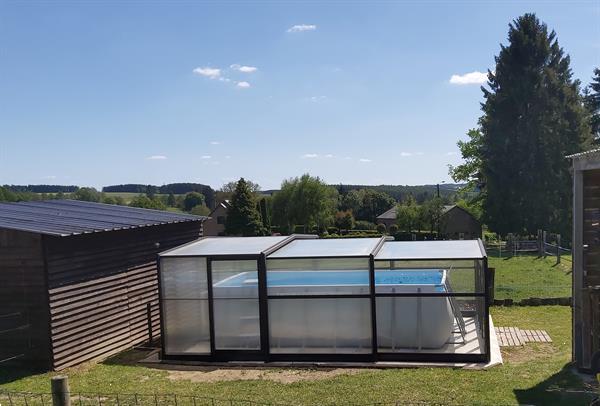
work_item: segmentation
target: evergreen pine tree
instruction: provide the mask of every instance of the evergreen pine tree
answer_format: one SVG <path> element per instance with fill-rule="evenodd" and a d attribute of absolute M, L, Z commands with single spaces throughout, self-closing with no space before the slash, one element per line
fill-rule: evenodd
<path fill-rule="evenodd" d="M 229 235 L 254 236 L 264 235 L 265 231 L 258 211 L 256 207 L 255 197 L 246 181 L 242 177 L 237 184 L 230 201 L 230 206 L 225 226 L 225 232 Z"/>
<path fill-rule="evenodd" d="M 586 88 L 585 97 L 585 104 L 590 114 L 590 124 L 593 138 L 596 142 L 600 142 L 600 68 L 596 68 L 594 71 L 594 76 L 590 85 Z"/>
<path fill-rule="evenodd" d="M 559 45 L 554 31 L 549 33 L 546 25 L 540 22 L 534 14 L 525 14 L 509 25 L 508 46 L 501 46 L 500 54 L 495 58 L 496 66 L 494 72 L 488 72 L 488 89 L 482 87 L 485 101 L 482 105 L 483 115 L 480 119 L 481 140 L 477 153 L 481 160 L 481 179 L 484 192 L 483 198 L 484 220 L 492 230 L 501 234 L 512 232 L 534 234 L 538 228 L 542 228 L 568 235 L 570 230 L 571 176 L 569 172 L 569 162 L 564 156 L 590 148 L 591 143 L 590 130 L 586 111 L 582 104 L 578 81 L 573 81 L 570 66 L 570 59 Z"/>

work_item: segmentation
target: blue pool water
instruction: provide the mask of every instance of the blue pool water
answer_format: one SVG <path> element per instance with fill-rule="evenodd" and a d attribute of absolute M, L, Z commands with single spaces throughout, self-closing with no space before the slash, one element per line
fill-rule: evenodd
<path fill-rule="evenodd" d="M 328 286 L 369 285 L 369 277 L 368 272 L 362 271 L 275 271 L 267 273 L 267 284 L 269 287 L 284 286 Z M 375 285 L 441 285 L 443 276 L 443 270 L 431 269 L 433 270 L 388 270 L 375 272 Z M 218 283 L 218 286 L 225 287 L 231 287 L 252 286 L 257 284 L 256 273 L 251 273 L 242 273 Z"/>

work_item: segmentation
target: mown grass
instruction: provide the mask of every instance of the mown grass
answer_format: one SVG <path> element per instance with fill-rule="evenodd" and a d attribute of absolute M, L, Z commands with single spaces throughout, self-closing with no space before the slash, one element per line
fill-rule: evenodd
<path fill-rule="evenodd" d="M 488 265 L 495 268 L 495 298 L 519 300 L 532 297 L 538 298 L 561 297 L 571 297 L 571 264 L 570 257 L 565 257 L 557 266 L 555 257 L 538 258 L 537 256 L 520 256 L 518 257 L 489 257 Z"/>
<path fill-rule="evenodd" d="M 169 372 L 131 364 L 126 360 L 137 357 L 133 351 L 101 364 L 73 368 L 62 372 L 70 377 L 71 390 L 76 392 L 129 393 L 173 393 L 225 399 L 232 398 L 297 405 L 348 404 L 365 404 L 379 402 L 422 402 L 444 404 L 477 404 L 494 405 L 523 403 L 545 405 L 587 405 L 591 398 L 590 394 L 565 392 L 569 390 L 579 391 L 586 388 L 580 377 L 573 372 L 569 366 L 571 345 L 571 320 L 569 307 L 556 306 L 492 308 L 495 325 L 547 330 L 554 342 L 550 344 L 531 344 L 503 352 L 505 364 L 486 371 L 439 368 L 368 370 L 324 380 L 304 381 L 285 384 L 267 380 L 222 381 L 212 383 L 169 379 Z M 20 376 L 20 371 L 0 370 L 0 390 L 47 392 L 49 388 L 49 378 L 55 373 L 49 373 Z"/>

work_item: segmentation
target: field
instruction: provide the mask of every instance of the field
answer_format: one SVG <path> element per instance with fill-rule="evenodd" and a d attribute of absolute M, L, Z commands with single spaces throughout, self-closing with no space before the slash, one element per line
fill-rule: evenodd
<path fill-rule="evenodd" d="M 485 371 L 463 370 L 440 368 L 317 371 L 313 370 L 207 370 L 201 371 L 152 369 L 137 365 L 133 361 L 145 353 L 131 351 L 101 364 L 76 367 L 63 372 L 70 376 L 71 390 L 75 392 L 96 393 L 138 393 L 150 395 L 157 393 L 172 393 L 220 399 L 240 399 L 296 405 L 311 404 L 366 404 L 378 402 L 431 402 L 441 404 L 515 404 L 519 403 L 553 405 L 565 404 L 578 405 L 588 404 L 591 397 L 590 393 L 580 393 L 591 389 L 569 367 L 571 345 L 570 328 L 571 319 L 569 307 L 541 306 L 529 307 L 492 308 L 492 315 L 497 326 L 513 326 L 532 329 L 546 329 L 553 339 L 551 344 L 528 344 L 523 347 L 503 351 L 504 365 Z M 51 373 L 28 375 L 25 371 L 0 370 L 0 390 L 48 392 Z M 149 395 L 147 404 L 153 404 Z"/>
<path fill-rule="evenodd" d="M 126 204 L 130 203 L 132 199 L 140 195 L 140 193 L 126 192 L 103 192 L 103 194 L 107 197 L 122 197 Z M 168 194 L 155 194 L 156 197 L 168 196 Z M 175 195 L 176 197 L 180 195 Z"/>
<path fill-rule="evenodd" d="M 561 264 L 556 265 L 556 257 L 539 258 L 535 256 L 519 256 L 506 258 L 490 257 L 488 265 L 495 268 L 495 299 L 512 299 L 516 301 L 532 297 L 540 298 L 559 297 L 571 297 L 571 269 L 572 263 L 569 256 L 562 258 Z"/>

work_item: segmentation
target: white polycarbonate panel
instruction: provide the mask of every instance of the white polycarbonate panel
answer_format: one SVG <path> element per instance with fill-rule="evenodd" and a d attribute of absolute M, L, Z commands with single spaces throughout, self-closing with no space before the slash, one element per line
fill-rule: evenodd
<path fill-rule="evenodd" d="M 416 297 L 378 297 L 376 300 L 378 345 L 380 350 L 390 350 L 394 351 L 402 348 L 433 349 L 440 348 L 451 339 L 454 321 L 451 305 L 447 297 L 430 297 L 426 298 Z"/>
<path fill-rule="evenodd" d="M 162 294 L 162 299 L 204 299 L 208 298 L 208 289 L 206 269 L 206 259 L 201 257 L 199 258 L 162 258 L 160 264 L 160 271 Z"/>
<path fill-rule="evenodd" d="M 369 260 L 365 258 L 303 258 L 299 259 L 267 259 L 267 283 L 269 295 L 333 294 L 369 294 Z"/>
<path fill-rule="evenodd" d="M 210 346 L 209 311 L 208 300 L 165 300 L 162 302 L 164 317 L 165 351 L 167 355 L 184 354 L 210 354 Z"/>
<path fill-rule="evenodd" d="M 208 237 L 161 254 L 162 257 L 181 256 L 200 256 L 223 255 L 258 255 L 269 248 L 281 242 L 287 238 L 286 236 L 267 236 L 263 237 Z"/>
<path fill-rule="evenodd" d="M 256 260 L 214 260 L 211 264 L 213 286 L 217 283 L 224 280 L 243 273 L 250 272 L 255 273 L 254 278 L 257 278 L 257 270 L 258 265 Z"/>
<path fill-rule="evenodd" d="M 376 260 L 413 259 L 480 259 L 486 256 L 480 245 L 478 240 L 455 240 L 451 241 L 386 241 L 383 246 L 375 257 Z"/>
<path fill-rule="evenodd" d="M 256 350 L 260 349 L 259 298 L 249 299 L 241 299 L 235 298 L 229 299 L 215 298 L 213 304 L 215 336 L 215 348 L 219 350 L 239 350 L 243 349 L 252 350 Z"/>
<path fill-rule="evenodd" d="M 212 260 L 211 265 L 213 288 L 213 302 L 215 341 L 215 348 L 219 350 L 260 350 L 260 335 L 257 260 L 242 260 L 238 261 L 226 260 Z"/>
<path fill-rule="evenodd" d="M 379 238 L 345 238 L 343 239 L 313 239 L 295 240 L 268 256 L 271 258 L 313 257 L 327 257 L 364 256 L 368 256 L 373 250 L 379 241 Z"/>
<path fill-rule="evenodd" d="M 331 299 L 269 299 L 269 315 L 270 349 L 271 353 L 297 354 L 302 353 L 371 353 L 371 333 L 370 300 L 359 298 L 341 299 L 333 298 Z"/>

